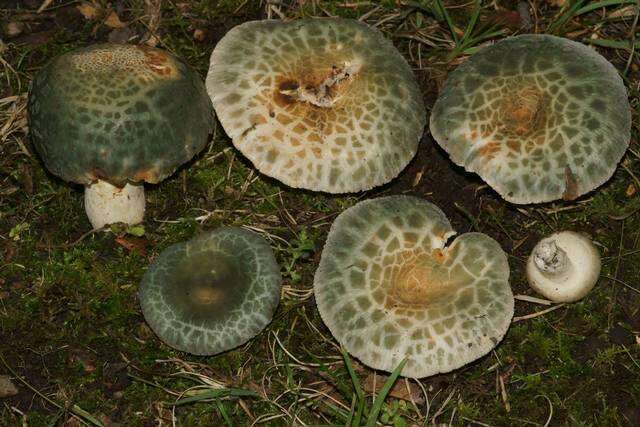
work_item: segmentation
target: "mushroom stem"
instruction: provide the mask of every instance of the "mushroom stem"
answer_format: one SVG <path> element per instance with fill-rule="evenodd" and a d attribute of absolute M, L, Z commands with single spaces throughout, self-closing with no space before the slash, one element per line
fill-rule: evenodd
<path fill-rule="evenodd" d="M 571 262 L 567 256 L 567 254 L 562 248 L 558 247 L 555 240 L 548 240 L 540 243 L 535 249 L 533 253 L 533 261 L 540 273 L 551 280 L 557 281 L 571 270 L 572 266 Z"/>
<path fill-rule="evenodd" d="M 94 229 L 98 229 L 108 224 L 120 222 L 128 224 L 136 224 L 142 221 L 144 216 L 145 206 L 144 186 L 141 184 L 137 185 L 127 184 L 122 188 L 117 187 L 105 181 L 99 180 L 98 181 L 85 187 L 85 191 L 84 200 L 86 213 Z"/>

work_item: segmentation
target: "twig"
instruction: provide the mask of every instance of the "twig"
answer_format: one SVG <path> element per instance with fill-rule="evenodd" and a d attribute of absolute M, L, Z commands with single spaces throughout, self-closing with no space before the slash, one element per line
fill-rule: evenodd
<path fill-rule="evenodd" d="M 512 321 L 512 323 L 518 322 L 520 321 L 529 319 L 541 316 L 557 309 L 563 307 L 566 303 L 562 303 L 557 305 L 541 311 L 529 314 L 524 316 L 514 317 Z"/>
<path fill-rule="evenodd" d="M 518 300 L 534 303 L 548 306 L 552 304 L 552 301 L 546 299 L 542 299 L 530 296 L 519 294 L 514 296 L 515 299 Z"/>

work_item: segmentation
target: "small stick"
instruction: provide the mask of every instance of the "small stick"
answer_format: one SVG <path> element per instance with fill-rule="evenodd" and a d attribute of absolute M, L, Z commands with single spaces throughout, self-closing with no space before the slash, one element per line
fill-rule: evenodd
<path fill-rule="evenodd" d="M 537 317 L 541 316 L 557 309 L 563 307 L 566 303 L 562 303 L 557 305 L 541 311 L 529 314 L 524 316 L 514 317 L 512 321 L 512 323 Z"/>
<path fill-rule="evenodd" d="M 552 301 L 546 299 L 542 299 L 535 297 L 519 294 L 514 296 L 515 299 L 518 300 L 534 303 L 536 304 L 547 305 L 547 306 L 552 305 Z"/>

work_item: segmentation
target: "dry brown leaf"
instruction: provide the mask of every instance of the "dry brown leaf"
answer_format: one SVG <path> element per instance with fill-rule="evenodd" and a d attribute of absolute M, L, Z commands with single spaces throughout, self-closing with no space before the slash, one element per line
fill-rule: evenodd
<path fill-rule="evenodd" d="M 18 394 L 18 390 L 14 383 L 11 380 L 9 376 L 4 375 L 0 375 L 0 398 L 4 398 Z"/>
<path fill-rule="evenodd" d="M 625 194 L 627 197 L 631 197 L 635 195 L 637 191 L 637 190 L 634 184 L 632 183 L 630 183 L 627 188 L 625 192 Z"/>
<path fill-rule="evenodd" d="M 150 241 L 148 239 L 132 236 L 120 236 L 115 238 L 115 242 L 129 251 L 136 251 L 145 257 L 146 254 L 146 248 L 150 245 Z"/>
<path fill-rule="evenodd" d="M 563 7 L 567 4 L 567 0 L 547 0 L 547 4 L 548 2 L 550 6 L 557 7 Z"/>
<path fill-rule="evenodd" d="M 90 2 L 86 1 L 82 2 L 76 6 L 76 9 L 82 14 L 85 19 L 89 20 L 93 20 L 97 18 L 102 12 L 100 6 Z"/>
<path fill-rule="evenodd" d="M 105 25 L 111 28 L 122 28 L 126 27 L 127 24 L 123 23 L 118 16 L 115 11 L 111 11 L 107 17 L 104 22 Z"/>
<path fill-rule="evenodd" d="M 418 404 L 424 403 L 424 397 L 422 391 L 419 386 L 415 384 L 415 382 L 401 378 L 395 384 L 389 394 L 391 397 L 408 401 L 412 401 Z M 364 382 L 363 388 L 366 393 L 378 393 L 382 388 L 388 377 L 388 376 L 373 373 L 368 375 Z M 375 383 L 375 391 L 374 388 L 374 381 Z M 375 382 L 374 379 L 374 374 L 375 376 Z"/>

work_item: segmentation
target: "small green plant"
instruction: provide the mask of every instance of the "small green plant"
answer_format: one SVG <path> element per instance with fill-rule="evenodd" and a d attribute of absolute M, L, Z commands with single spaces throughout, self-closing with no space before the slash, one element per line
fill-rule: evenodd
<path fill-rule="evenodd" d="M 296 265 L 299 260 L 309 258 L 315 249 L 315 235 L 309 234 L 306 228 L 303 228 L 295 239 L 293 239 L 290 246 L 286 250 L 288 253 L 289 259 L 285 266 L 285 276 L 290 277 L 292 283 L 298 282 L 301 278 L 300 274 L 296 271 Z"/>

